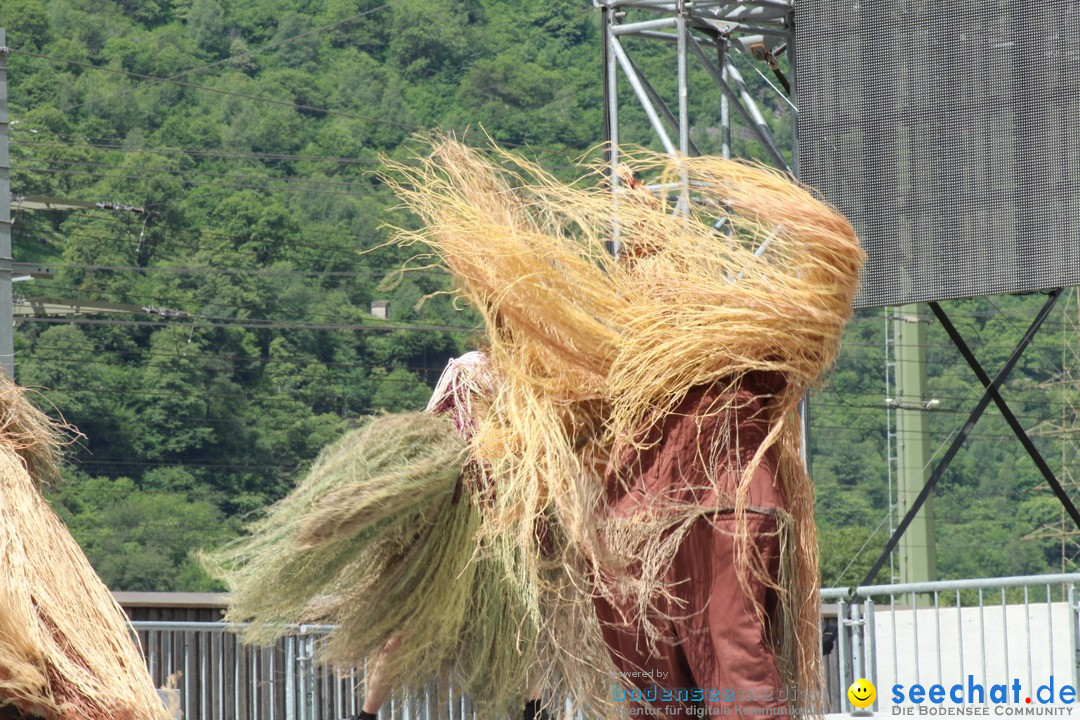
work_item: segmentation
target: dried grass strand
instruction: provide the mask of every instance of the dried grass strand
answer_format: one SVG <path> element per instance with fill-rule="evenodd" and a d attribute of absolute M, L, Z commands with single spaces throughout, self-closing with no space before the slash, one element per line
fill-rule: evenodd
<path fill-rule="evenodd" d="M 9 702 L 23 713 L 40 715 L 51 720 L 153 720 L 165 718 L 165 708 L 157 696 L 137 644 L 132 639 L 125 616 L 68 531 L 39 492 L 39 484 L 55 475 L 61 438 L 58 428 L 30 403 L 15 384 L 0 373 L 0 706 Z"/>
<path fill-rule="evenodd" d="M 537 658 L 537 626 L 530 621 L 502 569 L 477 550 L 477 533 L 481 522 L 478 506 L 462 486 L 468 447 L 451 419 L 423 412 L 377 417 L 326 448 L 297 488 L 249 527 L 249 534 L 220 550 L 203 556 L 204 564 L 230 587 L 230 602 L 226 620 L 251 623 L 243 634 L 247 641 L 270 644 L 296 624 L 310 622 L 330 623 L 336 627 L 317 648 L 320 658 L 345 670 L 379 655 L 381 676 L 400 693 L 420 689 L 431 680 L 452 681 L 470 694 L 479 717 L 496 719 L 519 707 Z M 394 652 L 380 653 L 392 641 Z"/>

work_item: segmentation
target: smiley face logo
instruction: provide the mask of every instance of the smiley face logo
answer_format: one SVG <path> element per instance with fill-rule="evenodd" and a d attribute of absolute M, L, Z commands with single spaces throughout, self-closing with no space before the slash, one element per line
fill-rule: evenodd
<path fill-rule="evenodd" d="M 851 704 L 860 709 L 864 709 L 873 704 L 876 698 L 876 689 L 872 683 L 865 679 L 857 679 L 849 688 L 847 694 Z"/>

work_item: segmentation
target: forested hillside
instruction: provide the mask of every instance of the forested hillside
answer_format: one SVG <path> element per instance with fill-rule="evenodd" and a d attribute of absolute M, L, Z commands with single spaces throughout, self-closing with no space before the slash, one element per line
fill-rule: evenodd
<path fill-rule="evenodd" d="M 244 517 L 280 497 L 321 448 L 366 414 L 422 407 L 446 359 L 478 343 L 474 317 L 437 293 L 449 284 L 435 268 L 397 275 L 407 255 L 383 248 L 390 225 L 411 223 L 376 175 L 382 155 L 405 158 L 414 132 L 441 127 L 483 142 L 483 134 L 529 155 L 564 178 L 576 175 L 572 162 L 602 140 L 599 17 L 589 0 L 193 0 L 0 0 L 0 25 L 7 30 L 13 195 L 103 204 L 89 209 L 17 209 L 13 234 L 16 260 L 47 263 L 57 275 L 16 285 L 17 295 L 117 307 L 74 315 L 22 318 L 17 326 L 16 363 L 19 383 L 41 389 L 41 403 L 85 433 L 71 448 L 67 476 L 52 497 L 104 580 L 115 589 L 211 589 L 188 553 L 238 533 Z M 852 582 L 888 537 L 883 321 L 879 311 L 855 320 L 837 371 L 815 399 L 812 437 L 826 584 Z M 1031 464 L 991 410 L 938 492 L 941 573 L 962 576 L 1044 571 L 1061 566 L 1061 543 L 1031 534 L 1061 518 Z M 1072 385 L 1039 389 L 1058 378 L 1074 338 L 1060 308 L 1006 390 L 1026 402 L 1016 408 L 1027 424 L 1071 422 Z M 992 372 L 1002 362 L 1040 298 L 957 303 L 958 319 Z M 956 430 L 977 398 L 977 384 L 932 326 L 933 448 Z M 718 107 L 703 73 L 695 74 L 694 140 L 704 151 L 716 151 Z M 1038 440 L 1055 469 L 1071 461 L 1071 444 L 1043 435 Z M 790 119 L 763 88 L 760 97 L 780 138 L 789 137 Z M 630 111 L 623 119 L 627 139 L 646 141 L 647 119 Z M 666 49 L 642 47 L 639 62 L 660 68 Z M 371 315 L 376 301 L 389 302 L 388 320 Z M 754 145 L 739 135 L 735 147 L 753 157 Z"/>

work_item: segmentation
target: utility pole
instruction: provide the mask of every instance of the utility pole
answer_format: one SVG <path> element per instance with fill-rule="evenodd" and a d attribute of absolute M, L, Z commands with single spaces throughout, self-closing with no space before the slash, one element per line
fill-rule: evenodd
<path fill-rule="evenodd" d="M 928 413 L 933 403 L 926 398 L 927 379 L 925 345 L 926 323 L 919 318 L 920 305 L 906 305 L 897 308 L 895 317 L 896 339 L 895 345 L 897 394 L 896 403 L 898 454 L 898 512 L 902 516 L 914 502 L 930 477 L 929 427 Z M 937 580 L 933 500 L 928 499 L 900 540 L 900 582 L 924 582 Z"/>
<path fill-rule="evenodd" d="M 4 29 L 0 27 L 0 364 L 10 377 L 14 380 L 14 349 L 13 345 L 14 321 L 12 282 L 13 274 L 12 270 L 11 209 L 7 75 L 6 61 L 8 52 L 6 44 L 6 34 Z"/>

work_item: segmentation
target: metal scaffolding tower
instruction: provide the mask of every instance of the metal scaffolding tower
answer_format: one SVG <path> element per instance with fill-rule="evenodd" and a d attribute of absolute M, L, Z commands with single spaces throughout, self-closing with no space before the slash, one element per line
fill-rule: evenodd
<path fill-rule="evenodd" d="M 749 0 L 738 2 L 720 2 L 713 0 L 593 0 L 602 9 L 604 32 L 605 137 L 612 147 L 626 141 L 646 144 L 647 138 L 623 138 L 620 134 L 620 77 L 624 79 L 647 116 L 653 132 L 663 149 L 670 154 L 697 155 L 699 150 L 691 139 L 690 94 L 689 78 L 693 67 L 703 70 L 713 82 L 724 156 L 731 156 L 732 109 L 737 120 L 763 149 L 762 156 L 781 169 L 797 174 L 795 59 L 793 3 L 782 0 Z M 630 52 L 628 40 L 643 49 L 641 42 L 672 47 L 669 69 L 677 79 L 677 97 L 673 108 L 662 97 Z M 791 109 L 792 142 L 787 151 L 778 142 L 750 85 L 773 90 L 781 103 Z M 763 82 L 747 84 L 739 65 L 759 75 Z M 617 150 L 612 149 L 609 157 L 613 172 L 619 161 Z M 774 76 L 771 80 L 758 66 Z"/>
<path fill-rule="evenodd" d="M 692 138 L 691 76 L 695 69 L 709 77 L 708 94 L 697 106 L 710 108 L 700 120 L 710 130 L 719 129 L 721 154 L 726 158 L 738 153 L 733 150 L 733 131 L 754 141 L 760 150 L 756 156 L 797 177 L 798 173 L 796 59 L 793 3 L 785 0 L 749 0 L 721 2 L 716 0 L 593 0 L 602 11 L 605 129 L 611 183 L 616 194 L 620 191 L 618 143 L 656 144 L 672 155 L 695 156 L 701 152 Z M 634 50 L 654 58 L 658 53 L 665 58 L 665 79 L 677 78 L 674 103 L 668 103 L 634 57 Z M 648 119 L 653 137 L 624 137 L 620 130 L 620 110 L 626 100 L 639 103 Z M 784 120 L 775 117 L 771 126 L 759 100 L 770 95 L 787 112 L 790 143 L 779 143 L 772 129 Z M 809 428 L 806 398 L 799 407 L 803 423 L 803 457 L 809 469 Z M 676 211 L 690 202 L 690 192 L 684 181 Z M 632 93 L 620 93 L 620 78 L 625 80 Z M 747 71 L 748 82 L 740 68 Z"/>

